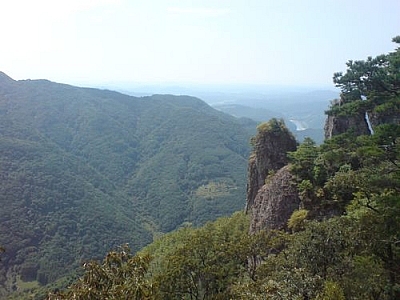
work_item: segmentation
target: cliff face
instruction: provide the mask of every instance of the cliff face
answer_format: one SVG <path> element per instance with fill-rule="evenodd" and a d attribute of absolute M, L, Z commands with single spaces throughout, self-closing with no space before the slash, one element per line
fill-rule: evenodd
<path fill-rule="evenodd" d="M 400 108 L 398 104 L 393 104 L 385 109 L 360 110 L 352 113 L 353 114 L 340 115 L 336 114 L 327 116 L 324 127 L 325 139 L 329 139 L 336 135 L 351 131 L 353 135 L 357 136 L 362 135 L 371 135 L 370 126 L 373 131 L 376 126 L 384 124 L 400 124 Z M 338 110 L 341 104 L 341 100 L 337 100 L 331 105 L 331 110 Z M 367 117 L 369 121 L 369 125 L 368 126 Z"/>
<path fill-rule="evenodd" d="M 296 150 L 296 141 L 292 134 L 288 131 L 283 122 L 274 119 L 258 127 L 258 133 L 253 141 L 254 148 L 249 160 L 248 174 L 247 195 L 246 212 L 251 213 L 251 221 L 250 232 L 253 233 L 263 229 L 281 229 L 285 228 L 288 219 L 292 213 L 299 205 L 299 200 L 295 183 L 287 165 L 288 163 L 287 152 Z"/>
<path fill-rule="evenodd" d="M 286 229 L 287 225 L 287 222 L 294 210 L 299 208 L 300 201 L 296 185 L 292 174 L 290 173 L 289 166 L 285 166 L 279 170 L 272 176 L 268 179 L 266 184 L 261 187 L 257 194 L 252 207 L 252 216 L 250 226 L 250 233 L 255 233 L 263 229 Z"/>
<path fill-rule="evenodd" d="M 367 121 L 364 114 L 359 114 L 351 117 L 345 116 L 327 116 L 324 128 L 325 134 L 325 139 L 329 139 L 336 135 L 341 134 L 349 130 L 353 131 L 355 135 L 361 135 L 370 134 Z"/>
<path fill-rule="evenodd" d="M 263 229 L 286 229 L 287 222 L 294 210 L 298 209 L 300 206 L 310 211 L 310 216 L 316 219 L 337 215 L 343 213 L 335 207 L 327 207 L 316 210 L 300 200 L 295 179 L 291 173 L 288 164 L 287 152 L 296 151 L 296 141 L 283 124 L 275 120 L 259 126 L 257 135 L 253 140 L 253 151 L 249 159 L 248 174 L 246 212 L 251 214 L 250 234 Z M 332 104 L 332 114 L 327 117 L 325 125 L 325 138 L 329 139 L 336 135 L 350 131 L 355 136 L 371 134 L 370 128 L 385 123 L 393 123 L 398 124 L 400 120 L 399 113 L 394 110 L 376 113 L 368 112 L 369 123 L 364 109 L 354 110 L 345 115 L 341 110 L 339 101 Z"/>
<path fill-rule="evenodd" d="M 370 122 L 373 128 L 379 125 L 384 124 L 400 124 L 400 108 L 394 108 L 390 111 L 387 111 L 380 113 L 373 112 L 369 114 Z"/>
<path fill-rule="evenodd" d="M 265 184 L 265 180 L 270 173 L 278 170 L 285 166 L 288 162 L 286 154 L 287 152 L 296 150 L 296 140 L 284 125 L 283 121 L 272 119 L 272 120 L 259 126 L 257 134 L 253 141 L 254 143 L 254 148 L 249 160 L 248 171 L 247 196 L 246 203 L 246 213 L 252 208 L 255 199 L 260 188 Z"/>

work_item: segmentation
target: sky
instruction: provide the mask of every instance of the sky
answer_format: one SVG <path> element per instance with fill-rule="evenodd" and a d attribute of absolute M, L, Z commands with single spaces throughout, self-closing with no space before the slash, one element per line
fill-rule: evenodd
<path fill-rule="evenodd" d="M 390 52 L 397 47 L 390 39 L 400 34 L 400 0 L 196 0 L 34 0 L 0 0 L 0 70 L 15 79 L 48 79 L 55 82 L 91 86 L 114 83 L 159 84 L 284 85 L 333 86 L 332 77 L 334 72 L 345 71 L 347 60 L 363 60 L 368 57 Z"/>

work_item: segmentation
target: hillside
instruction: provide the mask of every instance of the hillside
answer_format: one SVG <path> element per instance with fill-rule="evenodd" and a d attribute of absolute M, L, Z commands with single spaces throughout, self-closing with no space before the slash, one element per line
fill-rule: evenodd
<path fill-rule="evenodd" d="M 339 96 L 338 92 L 327 90 L 318 90 L 306 92 L 291 92 L 284 89 L 280 92 L 261 94 L 244 94 L 230 97 L 226 95 L 223 101 L 212 104 L 214 108 L 237 117 L 249 118 L 258 122 L 266 122 L 273 118 L 283 119 L 288 127 L 293 133 L 298 141 L 302 142 L 307 137 L 312 138 L 317 144 L 321 144 L 324 139 L 324 129 L 323 129 L 325 117 L 324 112 L 326 108 L 333 99 L 337 99 Z"/>
<path fill-rule="evenodd" d="M 245 200 L 245 175 L 250 133 L 238 120 L 213 109 L 199 99 L 186 96 L 157 95 L 138 98 L 111 91 L 76 87 L 43 80 L 31 80 L 15 81 L 0 72 L 0 174 L 1 178 L 0 193 L 0 243 L 6 250 L 2 257 L 0 276 L 3 294 L 24 286 L 21 281 L 44 284 L 52 282 L 61 276 L 72 272 L 85 260 L 102 256 L 110 249 L 127 241 L 134 251 L 151 242 L 154 235 L 172 230 L 187 221 L 197 225 L 243 208 Z"/>
<path fill-rule="evenodd" d="M 254 299 L 305 299 L 320 300 L 369 299 L 392 300 L 400 299 L 400 76 L 400 47 L 395 52 L 362 61 L 348 61 L 346 73 L 335 73 L 334 82 L 341 90 L 340 99 L 332 103 L 326 112 L 325 141 L 319 146 L 309 138 L 298 146 L 282 120 L 273 119 L 257 126 L 257 134 L 250 140 L 253 148 L 249 158 L 246 213 L 238 212 L 229 217 L 222 218 L 198 228 L 185 226 L 158 239 L 134 255 L 124 246 L 111 252 L 102 260 L 86 266 L 83 275 L 67 289 L 50 294 L 49 299 L 98 299 L 102 298 L 125 299 Z M 400 36 L 392 40 L 400 45 Z"/>

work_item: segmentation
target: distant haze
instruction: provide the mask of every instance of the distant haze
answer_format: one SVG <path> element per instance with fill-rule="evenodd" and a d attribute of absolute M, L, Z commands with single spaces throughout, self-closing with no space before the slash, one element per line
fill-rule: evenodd
<path fill-rule="evenodd" d="M 184 87 L 194 84 L 238 85 L 243 84 L 291 86 L 332 86 L 332 74 L 337 71 L 344 71 L 346 61 L 364 59 L 394 50 L 391 39 L 400 33 L 400 4 L 398 0 L 377 1 L 373 0 L 306 0 L 302 1 L 282 0 L 201 0 L 175 0 L 171 1 L 159 0 L 138 1 L 118 0 L 70 0 L 66 1 L 38 0 L 15 0 L 2 3 L 0 13 L 0 31 L 2 39 L 0 51 L 0 70 L 16 79 L 36 79 L 45 78 L 53 81 L 81 85 L 103 85 L 114 86 L 122 83 L 163 86 L 173 84 Z"/>

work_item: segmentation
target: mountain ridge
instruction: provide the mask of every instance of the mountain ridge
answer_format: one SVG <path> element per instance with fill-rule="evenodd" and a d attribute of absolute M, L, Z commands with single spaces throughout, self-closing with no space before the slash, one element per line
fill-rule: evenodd
<path fill-rule="evenodd" d="M 3 263 L 0 267 L 1 296 L 15 289 L 19 289 L 18 280 L 37 282 L 42 285 L 48 284 L 68 274 L 73 274 L 81 262 L 91 258 L 101 257 L 110 249 L 128 241 L 135 252 L 151 241 L 153 237 L 176 228 L 186 221 L 198 225 L 243 208 L 245 195 L 245 171 L 251 133 L 235 118 L 215 110 L 199 99 L 187 96 L 157 95 L 138 98 L 112 91 L 77 87 L 44 80 L 13 80 L 3 73 L 0 77 L 0 173 L 2 177 L 0 203 L 4 208 L 0 213 L 0 244 L 7 250 L 2 256 Z"/>

